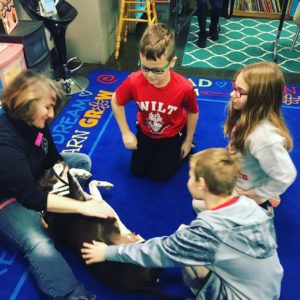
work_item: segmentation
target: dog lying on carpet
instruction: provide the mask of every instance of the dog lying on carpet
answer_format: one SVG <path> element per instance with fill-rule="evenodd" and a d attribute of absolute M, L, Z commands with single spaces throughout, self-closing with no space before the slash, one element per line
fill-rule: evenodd
<path fill-rule="evenodd" d="M 80 252 L 83 242 L 101 241 L 107 244 L 113 244 L 136 243 L 144 241 L 142 237 L 128 230 L 115 212 L 115 218 L 104 219 L 88 217 L 77 214 L 69 214 L 49 213 L 47 212 L 44 218 L 49 228 L 50 233 L 57 239 L 66 244 L 74 250 L 81 256 Z M 79 169 L 69 169 L 65 162 L 58 162 L 52 169 L 48 170 L 45 174 L 39 181 L 41 188 L 48 190 L 52 193 L 70 197 L 82 201 L 87 201 L 92 198 L 102 201 L 110 207 L 103 199 L 99 191 L 98 187 L 109 189 L 113 188 L 113 184 L 105 181 L 98 181 L 94 180 L 89 183 L 89 190 L 90 194 L 84 192 L 75 176 L 84 178 L 88 178 L 92 175 L 85 170 Z M 128 264 L 113 262 L 102 262 L 104 263 L 94 264 L 87 267 L 96 278 L 105 283 L 111 286 L 119 289 L 134 290 L 145 290 L 153 286 L 158 280 L 161 269 L 148 269 L 132 264 Z"/>

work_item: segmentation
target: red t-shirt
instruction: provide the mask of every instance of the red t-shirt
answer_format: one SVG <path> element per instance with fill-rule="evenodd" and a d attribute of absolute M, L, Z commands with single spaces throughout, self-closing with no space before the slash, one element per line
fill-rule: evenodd
<path fill-rule="evenodd" d="M 192 113 L 198 113 L 198 107 L 193 86 L 191 82 L 181 75 L 171 70 L 171 78 L 168 84 L 164 87 L 158 88 L 149 83 L 141 71 L 138 71 L 130 74 L 125 80 L 116 90 L 116 96 L 118 104 L 123 106 L 131 100 L 135 101 L 138 110 L 137 117 L 138 122 L 143 133 L 148 136 L 155 139 L 166 138 L 174 136 L 183 129 L 186 123 L 187 112 Z"/>

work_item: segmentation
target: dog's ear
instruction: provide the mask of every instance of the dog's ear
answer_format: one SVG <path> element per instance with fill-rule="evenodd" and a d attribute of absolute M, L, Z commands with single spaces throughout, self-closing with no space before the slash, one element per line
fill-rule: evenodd
<path fill-rule="evenodd" d="M 70 197 L 77 200 L 81 201 L 85 201 L 85 194 L 83 190 L 76 177 L 74 176 L 69 172 L 67 172 L 68 181 L 69 185 L 70 193 Z"/>
<path fill-rule="evenodd" d="M 57 181 L 58 180 L 55 175 L 53 169 L 47 169 L 42 176 L 38 179 L 38 183 L 40 187 L 41 188 L 45 190 L 50 191 L 52 190 L 54 185 Z"/>
<path fill-rule="evenodd" d="M 44 190 L 51 191 L 53 190 L 55 185 L 61 178 L 62 182 L 68 182 L 67 173 L 69 169 L 67 165 L 64 161 L 60 161 L 54 165 L 52 169 L 47 169 L 44 173 L 38 180 L 39 186 Z"/>
<path fill-rule="evenodd" d="M 60 161 L 58 162 L 54 165 L 52 169 L 53 169 L 53 170 L 59 178 L 60 178 L 66 181 L 67 179 L 67 173 L 69 170 L 69 168 L 65 161 Z"/>

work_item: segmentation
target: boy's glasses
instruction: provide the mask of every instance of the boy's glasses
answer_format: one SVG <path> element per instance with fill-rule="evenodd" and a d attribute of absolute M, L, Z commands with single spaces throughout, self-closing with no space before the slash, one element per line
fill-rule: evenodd
<path fill-rule="evenodd" d="M 170 66 L 172 60 L 170 61 L 162 68 L 161 69 L 157 68 L 149 68 L 145 66 L 140 64 L 140 60 L 139 63 L 140 67 L 143 72 L 147 73 L 151 71 L 153 74 L 158 75 L 162 75 L 166 69 Z"/>
<path fill-rule="evenodd" d="M 247 94 L 249 93 L 239 87 L 238 88 L 233 80 L 232 85 L 232 87 L 235 92 L 235 94 L 237 98 L 241 98 L 243 96 L 249 95 Z"/>

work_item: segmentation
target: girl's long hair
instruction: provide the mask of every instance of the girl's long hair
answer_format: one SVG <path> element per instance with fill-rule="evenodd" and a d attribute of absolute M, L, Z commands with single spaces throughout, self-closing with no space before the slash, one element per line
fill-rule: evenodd
<path fill-rule="evenodd" d="M 244 80 L 248 86 L 248 97 L 245 105 L 242 110 L 234 110 L 231 100 L 228 107 L 228 114 L 224 126 L 224 132 L 225 136 L 230 137 L 230 145 L 232 148 L 243 152 L 245 148 L 246 139 L 257 125 L 261 122 L 266 120 L 273 124 L 278 129 L 280 133 L 285 139 L 285 146 L 287 150 L 291 150 L 293 143 L 291 136 L 281 113 L 281 106 L 283 98 L 284 88 L 285 84 L 284 77 L 278 65 L 271 62 L 259 62 L 247 66 L 236 73 L 235 80 L 239 74 L 242 74 Z"/>

